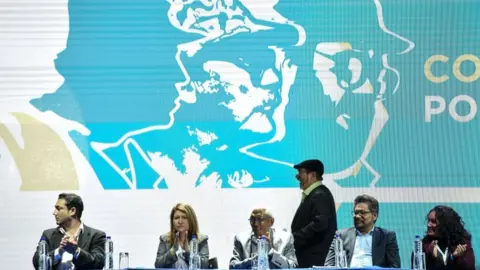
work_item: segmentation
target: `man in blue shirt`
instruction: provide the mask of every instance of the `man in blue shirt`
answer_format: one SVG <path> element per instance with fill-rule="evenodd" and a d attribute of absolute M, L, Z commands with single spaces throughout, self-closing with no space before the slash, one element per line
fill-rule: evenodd
<path fill-rule="evenodd" d="M 367 195 L 359 195 L 354 202 L 354 210 L 352 213 L 354 220 L 354 227 L 341 230 L 336 233 L 343 240 L 343 249 L 346 255 L 348 267 L 361 267 L 376 266 L 390 268 L 400 268 L 400 261 L 399 250 L 396 238 L 396 233 L 392 231 L 375 226 L 379 212 L 379 203 L 375 198 Z M 335 241 L 333 241 L 326 259 L 325 266 L 335 266 Z"/>

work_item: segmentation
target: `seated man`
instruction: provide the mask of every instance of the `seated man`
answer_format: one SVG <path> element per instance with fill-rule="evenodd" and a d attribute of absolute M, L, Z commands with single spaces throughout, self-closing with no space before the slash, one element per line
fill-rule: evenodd
<path fill-rule="evenodd" d="M 396 233 L 379 227 L 375 227 L 375 223 L 378 217 L 379 211 L 379 202 L 374 198 L 367 195 L 359 195 L 354 202 L 354 210 L 352 213 L 355 227 L 342 230 L 337 233 L 343 241 L 343 249 L 346 254 L 348 267 L 362 267 L 375 266 L 389 268 L 400 268 L 400 261 L 399 250 L 396 238 Z M 334 243 L 333 241 L 326 259 L 325 266 L 335 266 L 335 260 Z"/>
<path fill-rule="evenodd" d="M 293 236 L 289 233 L 283 230 L 275 230 L 272 226 L 274 223 L 274 219 L 271 213 L 263 208 L 253 210 L 249 219 L 252 230 L 251 232 L 246 232 L 235 236 L 234 241 L 234 245 L 233 256 L 230 261 L 229 269 L 251 269 L 257 258 L 257 239 L 262 236 L 265 236 L 267 240 L 269 248 L 268 257 L 269 259 L 270 269 L 277 268 L 281 268 L 288 269 L 297 267 L 297 261 L 293 244 Z"/>
<path fill-rule="evenodd" d="M 81 220 L 83 209 L 83 203 L 81 197 L 75 194 L 67 193 L 61 193 L 58 198 L 53 214 L 55 217 L 58 227 L 50 229 L 44 231 L 42 235 L 47 241 L 49 255 L 52 260 L 52 269 L 73 269 L 77 270 L 84 269 L 103 269 L 105 262 L 105 243 L 106 237 L 105 233 L 85 225 Z M 33 260 L 34 269 L 38 269 L 38 252 L 34 253 Z"/>

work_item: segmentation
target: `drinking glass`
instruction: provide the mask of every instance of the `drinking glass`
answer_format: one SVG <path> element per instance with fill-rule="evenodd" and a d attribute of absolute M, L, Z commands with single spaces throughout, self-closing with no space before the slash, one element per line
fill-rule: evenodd
<path fill-rule="evenodd" d="M 124 270 L 129 268 L 129 253 L 127 252 L 120 252 L 119 255 L 119 269 Z"/>

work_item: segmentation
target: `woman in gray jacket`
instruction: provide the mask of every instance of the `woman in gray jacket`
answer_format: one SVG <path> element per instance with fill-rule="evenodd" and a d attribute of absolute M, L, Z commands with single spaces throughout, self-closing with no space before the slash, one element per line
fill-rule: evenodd
<path fill-rule="evenodd" d="M 155 262 L 155 268 L 170 268 L 185 269 L 189 267 L 190 248 L 189 244 L 193 236 L 197 237 L 198 243 L 198 251 L 200 259 L 200 269 L 208 269 L 209 252 L 208 241 L 208 236 L 200 234 L 196 215 L 192 207 L 187 204 L 179 203 L 171 210 L 170 219 L 170 232 L 167 233 L 160 236 L 160 241 Z"/>

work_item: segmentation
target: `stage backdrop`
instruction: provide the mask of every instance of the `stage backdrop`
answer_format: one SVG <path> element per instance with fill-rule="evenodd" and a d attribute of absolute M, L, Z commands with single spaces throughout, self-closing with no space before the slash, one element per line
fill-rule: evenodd
<path fill-rule="evenodd" d="M 250 229 L 247 220 L 252 207 L 263 206 L 272 209 L 276 217 L 276 227 L 289 229 L 291 220 L 300 201 L 300 192 L 292 164 L 310 158 L 322 159 L 326 167 L 325 183 L 333 192 L 337 203 L 339 228 L 352 226 L 352 202 L 356 195 L 364 193 L 377 197 L 381 205 L 378 225 L 397 231 L 403 266 L 408 267 L 413 237 L 426 231 L 425 215 L 435 204 L 448 204 L 458 210 L 474 237 L 474 248 L 480 253 L 480 172 L 478 103 L 480 99 L 480 6 L 478 0 L 402 1 L 358 0 L 60 0 L 0 0 L 0 255 L 3 268 L 29 269 L 34 249 L 43 229 L 55 226 L 52 214 L 58 192 L 71 191 L 80 194 L 85 202 L 84 223 L 107 232 L 115 242 L 115 252 L 130 251 L 130 266 L 153 267 L 159 236 L 169 229 L 168 213 L 177 201 L 191 203 L 197 212 L 201 231 L 210 236 L 211 257 L 217 256 L 221 267 L 227 267 L 231 252 L 234 233 Z"/>

